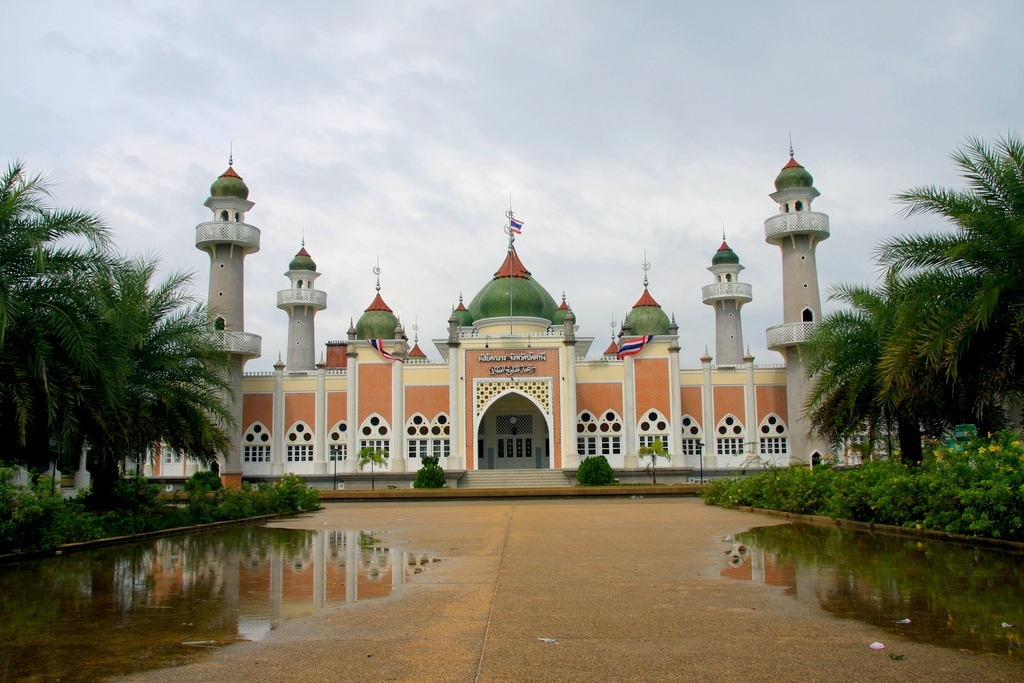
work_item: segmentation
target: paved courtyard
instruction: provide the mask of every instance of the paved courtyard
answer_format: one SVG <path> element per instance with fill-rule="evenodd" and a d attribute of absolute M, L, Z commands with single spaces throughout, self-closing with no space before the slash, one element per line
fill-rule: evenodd
<path fill-rule="evenodd" d="M 128 680 L 163 681 L 647 681 L 1014 681 L 1024 680 L 1024 666 L 1005 657 L 967 653 L 909 642 L 872 626 L 838 619 L 771 586 L 722 578 L 724 537 L 757 526 L 780 524 L 779 519 L 710 507 L 693 498 L 646 499 L 467 501 L 333 504 L 310 516 L 277 523 L 292 528 L 378 531 L 390 547 L 427 552 L 444 559 L 385 598 L 358 602 L 317 616 L 285 621 L 264 641 L 231 645 L 188 667 L 150 671 Z M 890 647 L 882 653 L 868 649 L 872 641 L 883 641 Z M 895 662 L 887 654 L 898 650 L 906 658 Z"/>

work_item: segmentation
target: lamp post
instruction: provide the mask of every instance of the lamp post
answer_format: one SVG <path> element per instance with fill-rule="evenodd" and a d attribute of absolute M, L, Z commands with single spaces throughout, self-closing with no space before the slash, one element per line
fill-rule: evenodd
<path fill-rule="evenodd" d="M 700 482 L 703 486 L 703 452 L 704 444 L 702 439 L 697 441 L 698 454 L 700 466 Z"/>
<path fill-rule="evenodd" d="M 331 456 L 334 463 L 334 476 L 333 489 L 337 491 L 337 465 L 338 453 L 332 453 Z"/>

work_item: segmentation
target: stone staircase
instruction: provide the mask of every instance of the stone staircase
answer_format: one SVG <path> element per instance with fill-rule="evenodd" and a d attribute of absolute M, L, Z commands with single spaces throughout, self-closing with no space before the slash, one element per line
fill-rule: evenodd
<path fill-rule="evenodd" d="M 468 471 L 458 480 L 458 488 L 472 488 L 476 489 L 491 488 L 524 488 L 557 487 L 570 486 L 562 470 L 524 470 L 478 470 Z"/>

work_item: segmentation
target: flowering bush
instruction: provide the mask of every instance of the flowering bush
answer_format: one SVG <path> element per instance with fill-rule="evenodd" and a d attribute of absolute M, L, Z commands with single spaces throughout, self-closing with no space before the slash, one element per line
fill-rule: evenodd
<path fill-rule="evenodd" d="M 703 497 L 706 503 L 727 507 L 746 506 L 860 521 L 936 530 L 965 535 L 1024 540 L 1024 451 L 1019 435 L 1003 431 L 991 439 L 977 439 L 958 447 L 938 446 L 926 451 L 922 465 L 911 468 L 893 460 L 869 462 L 855 468 L 835 470 L 830 467 L 807 468 L 803 467 L 778 468 L 759 475 L 713 481 L 705 486 Z"/>

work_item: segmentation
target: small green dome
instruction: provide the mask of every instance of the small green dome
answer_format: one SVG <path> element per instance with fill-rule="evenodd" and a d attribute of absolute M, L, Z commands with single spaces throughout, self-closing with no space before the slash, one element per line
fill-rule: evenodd
<path fill-rule="evenodd" d="M 646 306 L 634 308 L 627 317 L 627 322 L 632 329 L 632 333 L 638 335 L 665 335 L 669 333 L 670 322 L 668 317 L 660 307 L 653 307 Z"/>
<path fill-rule="evenodd" d="M 378 292 L 374 300 L 357 322 L 355 327 L 356 335 L 359 339 L 367 340 L 374 339 L 394 339 L 398 320 L 390 308 L 386 305 Z"/>
<path fill-rule="evenodd" d="M 563 325 L 566 316 L 570 310 L 565 298 L 565 295 L 563 291 L 562 301 L 551 318 L 552 324 L 556 326 Z"/>
<path fill-rule="evenodd" d="M 737 254 L 723 241 L 722 245 L 712 258 L 712 265 L 733 264 L 739 264 L 740 260 Z"/>
<path fill-rule="evenodd" d="M 669 333 L 670 322 L 668 317 L 657 302 L 653 298 L 646 287 L 643 294 L 626 318 L 626 324 L 634 335 L 665 335 Z"/>
<path fill-rule="evenodd" d="M 791 157 L 789 161 L 783 168 L 775 180 L 775 185 L 776 191 L 780 191 L 790 188 L 809 188 L 813 186 L 813 178 L 809 172 Z"/>
<path fill-rule="evenodd" d="M 316 271 L 316 264 L 303 246 L 289 264 L 289 270 L 295 270 Z"/>
<path fill-rule="evenodd" d="M 456 318 L 460 327 L 467 327 L 472 325 L 473 321 L 473 316 L 467 309 L 463 303 L 461 294 L 460 294 L 458 307 L 453 310 L 453 314 Z"/>
<path fill-rule="evenodd" d="M 249 192 L 248 188 L 241 177 L 230 167 L 211 185 L 210 192 L 210 197 L 233 197 L 247 200 Z"/>

